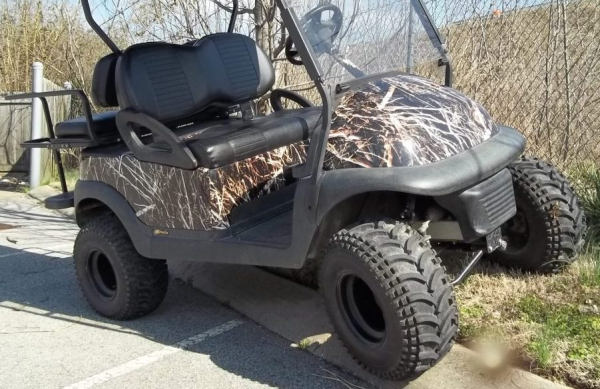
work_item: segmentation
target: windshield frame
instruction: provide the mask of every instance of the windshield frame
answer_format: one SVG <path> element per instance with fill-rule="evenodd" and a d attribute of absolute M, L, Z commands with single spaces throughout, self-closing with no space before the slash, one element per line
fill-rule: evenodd
<path fill-rule="evenodd" d="M 315 34 L 311 27 L 303 25 L 305 16 L 299 13 L 309 14 L 312 10 L 305 10 L 303 6 L 295 3 L 303 0 L 281 0 L 276 3 L 281 4 L 281 9 L 289 10 L 294 14 L 296 21 L 293 26 L 284 20 L 284 24 L 294 42 L 301 42 L 306 55 L 299 54 L 305 64 L 320 71 L 318 76 L 328 80 L 331 76 L 323 70 L 330 65 L 323 62 L 322 56 L 327 55 L 332 58 L 356 78 L 360 78 L 371 75 L 373 73 L 360 74 L 356 75 L 354 71 L 361 73 L 361 68 L 355 66 L 351 60 L 347 61 L 344 55 L 340 55 L 336 48 L 327 54 L 318 47 L 326 41 L 314 42 Z M 451 86 L 451 76 L 452 71 L 445 41 L 426 6 L 422 0 L 396 0 L 400 2 L 407 2 L 410 7 L 410 16 L 408 17 L 409 31 L 415 29 L 411 25 L 418 26 L 417 29 L 421 29 L 431 46 L 431 59 L 440 67 L 446 66 L 446 86 Z M 415 43 L 412 39 L 407 39 L 408 52 L 406 56 L 406 67 L 405 72 L 412 73 L 412 69 L 420 63 L 415 63 L 415 56 L 412 48 Z M 337 84 L 345 84 L 351 80 L 340 80 Z M 340 35 L 343 39 L 348 31 Z M 296 35 L 301 35 L 302 38 L 296 39 Z M 327 3 L 318 6 L 318 7 L 327 6 Z M 317 75 L 310 75 L 314 80 Z M 393 0 L 390 4 L 396 3 Z"/>

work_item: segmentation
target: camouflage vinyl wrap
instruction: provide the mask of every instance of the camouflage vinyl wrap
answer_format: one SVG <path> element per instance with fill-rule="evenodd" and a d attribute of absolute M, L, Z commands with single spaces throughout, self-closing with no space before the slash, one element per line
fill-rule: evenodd
<path fill-rule="evenodd" d="M 497 130 L 488 113 L 479 105 L 459 92 L 420 77 L 409 75 L 400 75 L 363 86 L 343 96 L 333 116 L 332 128 L 324 168 L 330 170 L 343 168 L 362 167 L 366 168 L 423 165 L 455 155 L 488 139 Z M 235 206 L 280 189 L 287 184 L 284 172 L 290 167 L 303 162 L 306 154 L 306 144 L 297 144 L 271 151 L 225 167 L 210 170 L 202 168 L 192 171 L 138 161 L 130 152 L 117 158 L 93 157 L 84 159 L 81 164 L 81 179 L 107 182 L 127 199 L 142 222 L 151 226 L 176 229 L 205 230 L 223 229 L 229 227 L 228 216 Z"/>
<path fill-rule="evenodd" d="M 152 163 L 140 162 L 130 152 L 117 158 L 95 157 L 83 159 L 80 166 L 82 180 L 102 181 L 109 184 L 124 196 L 135 211 L 138 218 L 147 225 L 156 227 L 193 230 L 210 230 L 227 228 L 229 224 L 227 216 L 235 206 L 279 189 L 285 185 L 284 167 L 298 164 L 305 156 L 305 146 L 301 144 L 282 148 L 224 167 L 210 170 L 202 168 L 192 171 Z"/>
<path fill-rule="evenodd" d="M 466 96 L 459 92 L 418 76 L 403 74 L 391 78 L 387 78 L 352 91 L 344 96 L 334 114 L 328 149 L 329 153 L 326 165 L 330 168 L 351 167 L 390 167 L 424 165 L 450 157 L 470 148 L 490 138 L 498 130 L 490 116 L 483 107 Z"/>

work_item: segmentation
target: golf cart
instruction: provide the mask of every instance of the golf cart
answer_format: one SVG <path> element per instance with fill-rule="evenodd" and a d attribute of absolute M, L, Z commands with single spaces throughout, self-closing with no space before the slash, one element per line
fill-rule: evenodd
<path fill-rule="evenodd" d="M 238 7 L 234 0 L 229 31 L 184 43 L 146 42 L 121 50 L 94 19 L 88 1 L 81 0 L 88 23 L 113 52 L 96 63 L 91 94 L 97 105 L 115 110 L 93 115 L 86 94 L 77 90 L 24 94 L 13 98 L 41 98 L 50 137 L 26 142 L 23 147 L 53 149 L 64 193 L 46 200 L 47 208 L 74 208 L 80 230 L 74 248 L 76 274 L 85 297 L 96 312 L 113 319 L 132 319 L 151 313 L 163 301 L 168 285 L 167 259 L 298 269 L 319 284 L 334 328 L 351 354 L 368 370 L 385 379 L 398 380 L 415 377 L 437 363 L 451 348 L 458 330 L 458 312 L 453 291 L 484 254 L 504 264 L 536 271 L 554 271 L 573 260 L 584 242 L 585 220 L 577 198 L 566 179 L 552 166 L 538 159 L 522 158 L 526 140 L 517 130 L 495 123 L 482 106 L 452 88 L 452 66 L 442 38 L 421 0 L 302 0 L 275 0 L 289 35 L 285 49 L 289 69 L 298 66 L 300 77 L 312 86 L 312 100 L 288 88 L 273 89 L 276 77 L 272 61 L 251 38 L 234 32 Z M 53 125 L 45 97 L 68 94 L 81 98 L 85 116 Z M 432 246 L 461 245 L 472 252 L 463 271 L 451 280 Z M 81 147 L 80 178 L 72 192 L 67 189 L 59 150 Z M 258 110 L 253 102 L 268 95 L 273 113 Z M 442 69 L 443 84 L 416 74 L 434 76 Z"/>

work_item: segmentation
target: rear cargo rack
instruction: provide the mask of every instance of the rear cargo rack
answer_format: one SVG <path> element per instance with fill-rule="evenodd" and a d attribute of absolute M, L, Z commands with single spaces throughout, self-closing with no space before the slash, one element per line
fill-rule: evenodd
<path fill-rule="evenodd" d="M 28 149 L 35 148 L 43 148 L 52 150 L 56 164 L 62 191 L 60 195 L 54 196 L 46 199 L 45 204 L 46 208 L 53 209 L 60 209 L 69 208 L 74 206 L 74 197 L 73 192 L 68 191 L 62 159 L 60 152 L 61 149 L 70 148 L 82 148 L 94 146 L 101 144 L 101 140 L 97 137 L 93 127 L 93 123 L 90 103 L 88 98 L 82 90 L 64 90 L 41 92 L 28 93 L 8 96 L 5 97 L 6 100 L 13 100 L 31 98 L 37 98 L 41 101 L 49 135 L 49 137 L 22 142 L 21 146 Z M 65 95 L 76 96 L 82 100 L 82 106 L 87 125 L 88 137 L 82 138 L 65 138 L 57 139 L 54 130 L 54 126 L 50 112 L 47 97 L 67 96 Z"/>
<path fill-rule="evenodd" d="M 43 148 L 55 150 L 59 150 L 67 148 L 84 148 L 94 146 L 97 144 L 90 139 L 86 138 L 56 139 L 58 138 L 41 138 L 37 139 L 28 141 L 21 143 L 21 147 L 28 149 L 35 148 Z"/>

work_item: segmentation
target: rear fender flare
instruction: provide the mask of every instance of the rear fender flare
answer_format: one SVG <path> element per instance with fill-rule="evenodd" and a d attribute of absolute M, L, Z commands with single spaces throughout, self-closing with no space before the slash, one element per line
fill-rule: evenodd
<path fill-rule="evenodd" d="M 82 205 L 91 200 L 99 202 L 117 216 L 127 232 L 131 240 L 139 254 L 146 257 L 151 257 L 152 239 L 152 228 L 139 221 L 134 211 L 121 194 L 111 186 L 105 183 L 97 181 L 85 181 L 79 180 L 76 185 L 75 192 L 75 213 L 78 224 L 82 221 L 81 215 L 83 211 Z"/>

